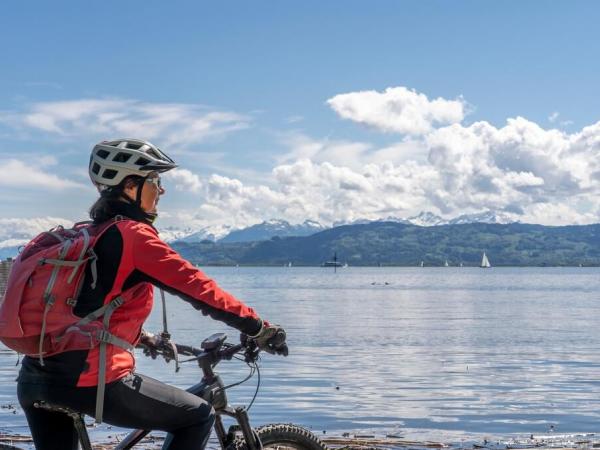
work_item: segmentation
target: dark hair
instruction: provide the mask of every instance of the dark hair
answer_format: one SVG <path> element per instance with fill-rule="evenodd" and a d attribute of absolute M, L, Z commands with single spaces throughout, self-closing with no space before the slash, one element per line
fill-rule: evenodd
<path fill-rule="evenodd" d="M 125 216 L 131 219 L 151 224 L 155 217 L 143 211 L 140 205 L 126 196 L 123 192 L 126 186 L 130 186 L 133 184 L 139 184 L 143 178 L 138 176 L 128 176 L 121 181 L 117 186 L 107 188 L 100 192 L 100 196 L 90 208 L 89 214 L 95 225 L 96 224 L 102 223 L 119 215 Z"/>

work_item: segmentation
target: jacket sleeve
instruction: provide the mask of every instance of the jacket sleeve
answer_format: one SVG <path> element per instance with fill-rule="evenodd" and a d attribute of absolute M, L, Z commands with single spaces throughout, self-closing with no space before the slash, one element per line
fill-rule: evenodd
<path fill-rule="evenodd" d="M 262 321 L 254 310 L 223 290 L 211 279 L 183 258 L 168 245 L 160 239 L 155 229 L 148 225 L 138 223 L 132 227 L 132 253 L 135 269 L 146 275 L 152 283 L 175 295 L 179 296 L 207 315 L 228 325 L 250 335 L 257 334 L 262 326 Z"/>

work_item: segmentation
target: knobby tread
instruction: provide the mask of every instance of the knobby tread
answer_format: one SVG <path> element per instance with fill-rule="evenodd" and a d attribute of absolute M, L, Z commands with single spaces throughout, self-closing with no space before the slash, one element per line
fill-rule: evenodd
<path fill-rule="evenodd" d="M 272 446 L 278 444 L 292 446 L 299 450 L 328 450 L 327 446 L 320 441 L 313 433 L 299 426 L 291 424 L 268 424 L 257 428 L 255 430 L 259 436 L 264 447 Z M 231 443 L 227 450 L 247 450 L 246 442 L 243 437 L 239 436 Z"/>

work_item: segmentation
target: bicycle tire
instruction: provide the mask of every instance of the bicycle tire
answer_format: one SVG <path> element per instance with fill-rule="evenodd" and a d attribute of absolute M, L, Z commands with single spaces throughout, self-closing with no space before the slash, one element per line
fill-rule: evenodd
<path fill-rule="evenodd" d="M 313 433 L 299 426 L 291 424 L 268 424 L 255 429 L 261 441 L 264 449 L 268 448 L 281 450 L 285 449 L 306 450 L 328 450 L 327 446 L 320 441 Z M 238 436 L 227 448 L 227 450 L 247 450 L 246 442 L 242 436 Z"/>

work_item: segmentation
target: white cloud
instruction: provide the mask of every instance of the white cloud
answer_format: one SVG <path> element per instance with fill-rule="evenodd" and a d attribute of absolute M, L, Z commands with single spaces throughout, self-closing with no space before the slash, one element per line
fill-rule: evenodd
<path fill-rule="evenodd" d="M 7 160 L 0 160 L 0 165 L 3 169 L 0 179 L 0 186 L 26 188 L 43 188 L 55 190 L 74 188 L 85 188 L 88 187 L 79 183 L 64 179 L 56 175 L 49 173 L 29 162 L 25 162 L 15 159 L 9 159 Z M 48 159 L 47 163 L 52 161 Z"/>
<path fill-rule="evenodd" d="M 316 140 L 298 134 L 287 140 L 290 150 L 263 182 L 247 184 L 238 179 L 213 175 L 203 182 L 201 216 L 207 221 L 216 220 L 239 227 L 271 218 L 283 218 L 295 224 L 309 218 L 325 224 L 367 218 L 408 217 L 424 210 L 433 210 L 449 218 L 464 214 L 492 210 L 508 214 L 522 221 L 547 224 L 590 223 L 599 221 L 600 199 L 600 122 L 572 135 L 552 128 L 547 130 L 521 117 L 508 120 L 505 126 L 498 128 L 484 121 L 465 126 L 454 124 L 431 131 L 420 140 L 404 142 L 381 149 L 368 144 L 343 141 Z"/>
<path fill-rule="evenodd" d="M 492 210 L 513 215 L 523 221 L 550 224 L 600 222 L 600 122 L 571 133 L 558 129 L 546 129 L 522 117 L 508 119 L 505 125 L 497 127 L 485 121 L 463 124 L 466 103 L 462 100 L 430 99 L 406 88 L 393 88 L 381 93 L 353 93 L 335 97 L 328 102 L 344 117 L 373 126 L 381 130 L 409 133 L 383 148 L 371 142 L 358 142 L 342 139 L 318 139 L 296 132 L 282 136 L 288 151 L 278 157 L 274 168 L 261 176 L 244 176 L 245 166 L 237 174 L 201 176 L 186 169 L 178 169 L 165 174 L 176 187 L 160 204 L 167 208 L 169 195 L 183 195 L 176 191 L 193 193 L 189 201 L 197 201 L 197 207 L 171 213 L 161 219 L 174 226 L 178 221 L 196 227 L 228 225 L 238 228 L 275 217 L 295 223 L 310 219 L 326 224 L 365 218 L 408 217 L 429 210 L 446 217 Z M 14 126 L 26 126 L 63 136 L 86 133 L 90 130 L 106 135 L 135 135 L 146 129 L 146 138 L 176 139 L 180 146 L 248 125 L 248 119 L 233 113 L 207 111 L 197 105 L 155 104 L 116 99 L 37 104 L 24 114 L 0 117 Z M 5 174 L 0 180 L 0 185 L 60 189 L 82 186 L 53 174 L 59 167 L 55 158 L 47 156 L 33 163 L 12 159 L 4 161 Z"/>
<path fill-rule="evenodd" d="M 140 137 L 150 140 L 159 139 L 162 145 L 171 146 L 188 147 L 205 139 L 249 127 L 249 118 L 234 112 L 212 111 L 200 105 L 175 103 L 152 103 L 126 99 L 81 99 L 69 101 L 41 102 L 31 105 L 27 111 L 18 113 L 14 112 L 0 114 L 0 121 L 15 128 L 27 128 L 61 136 L 80 137 L 94 135 L 105 138 L 109 136 L 126 137 Z"/>
<path fill-rule="evenodd" d="M 0 218 L 0 247 L 13 246 L 21 245 L 43 231 L 47 231 L 60 225 L 67 227 L 73 226 L 73 222 L 67 219 L 52 217 L 38 217 L 36 218 Z"/>
<path fill-rule="evenodd" d="M 563 120 L 559 121 L 558 118 L 559 120 L 560 113 L 556 111 L 555 111 L 548 117 L 548 121 L 551 123 L 558 123 L 558 125 L 564 128 L 569 126 L 575 123 L 571 120 Z"/>
<path fill-rule="evenodd" d="M 412 135 L 420 135 L 430 132 L 434 127 L 461 122 L 465 115 L 466 104 L 461 98 L 454 100 L 448 100 L 441 98 L 430 100 L 425 95 L 403 87 L 387 88 L 384 92 L 370 91 L 362 91 L 336 95 L 327 101 L 334 111 L 343 118 L 387 132 L 393 132 Z"/>
<path fill-rule="evenodd" d="M 186 169 L 177 168 L 170 171 L 164 174 L 163 173 L 163 177 L 174 181 L 176 189 L 183 191 L 194 192 L 198 192 L 202 189 L 202 184 L 201 180 L 199 176 Z"/>

